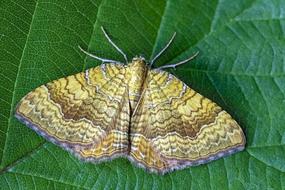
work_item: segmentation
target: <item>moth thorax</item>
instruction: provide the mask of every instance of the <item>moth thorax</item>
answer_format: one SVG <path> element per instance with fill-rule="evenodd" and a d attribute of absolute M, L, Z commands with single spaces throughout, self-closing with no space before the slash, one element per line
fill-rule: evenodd
<path fill-rule="evenodd" d="M 143 85 L 145 80 L 148 68 L 144 59 L 144 58 L 139 57 L 141 58 L 134 58 L 130 64 L 128 65 L 129 71 L 129 77 L 130 75 L 129 82 L 129 96 L 131 105 L 131 109 L 134 109 L 139 99 L 143 89 Z"/>

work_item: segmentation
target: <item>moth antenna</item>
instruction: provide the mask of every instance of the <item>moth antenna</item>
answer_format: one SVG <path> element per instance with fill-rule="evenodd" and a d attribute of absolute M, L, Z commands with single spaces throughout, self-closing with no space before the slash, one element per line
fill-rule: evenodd
<path fill-rule="evenodd" d="M 150 68 L 156 60 L 161 54 L 165 52 L 166 49 L 170 46 L 174 39 L 176 35 L 176 32 L 174 32 L 174 33 L 169 41 L 163 49 L 150 61 Z"/>
<path fill-rule="evenodd" d="M 186 63 L 194 59 L 199 53 L 200 52 L 196 52 L 194 55 L 186 59 L 175 64 L 160 66 L 162 67 L 156 68 L 158 69 L 173 68 L 175 69 L 176 67 Z"/>
<path fill-rule="evenodd" d="M 110 63 L 120 63 L 120 62 L 113 60 L 102 58 L 92 54 L 86 51 L 82 48 L 80 47 L 82 46 L 78 46 L 78 47 L 82 52 L 91 57 L 103 62 Z"/>
<path fill-rule="evenodd" d="M 126 54 L 114 43 L 108 35 L 102 25 L 101 28 L 102 32 L 103 30 L 104 35 L 112 46 L 122 55 L 123 55 L 123 56 L 125 60 L 127 64 L 128 62 L 128 60 Z"/>

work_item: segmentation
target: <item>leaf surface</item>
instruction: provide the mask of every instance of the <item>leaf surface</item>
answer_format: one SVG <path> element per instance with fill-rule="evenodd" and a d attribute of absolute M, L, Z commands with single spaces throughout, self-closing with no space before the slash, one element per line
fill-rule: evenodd
<path fill-rule="evenodd" d="M 51 0 L 27 1 L 17 1 L 3 0 L 0 5 L 0 73 L 1 79 L 0 94 L 0 185 L 5 189 L 32 188 L 67 189 L 227 189 L 285 189 L 285 34 L 285 4 L 283 0 L 251 0 L 245 1 L 215 0 L 211 1 L 207 0 L 196 1 L 192 0 L 144 1 L 129 0 L 55 1 Z M 228 157 L 203 165 L 178 171 L 162 176 L 147 173 L 141 169 L 133 166 L 124 158 L 98 164 L 85 163 L 56 146 L 46 141 L 34 132 L 18 122 L 13 116 L 16 104 L 27 93 L 40 85 L 59 78 L 74 74 L 101 63 L 86 56 L 76 47 L 79 45 L 101 57 L 123 61 L 123 57 L 107 42 L 100 29 L 102 25 L 115 42 L 128 56 L 129 60 L 136 55 L 142 55 L 147 59 L 153 58 L 168 41 L 174 32 L 178 32 L 175 41 L 163 56 L 156 62 L 156 66 L 174 63 L 184 59 L 199 51 L 199 56 L 193 61 L 173 70 L 168 70 L 197 91 L 219 104 L 235 118 L 245 131 L 247 141 L 246 150 Z"/>

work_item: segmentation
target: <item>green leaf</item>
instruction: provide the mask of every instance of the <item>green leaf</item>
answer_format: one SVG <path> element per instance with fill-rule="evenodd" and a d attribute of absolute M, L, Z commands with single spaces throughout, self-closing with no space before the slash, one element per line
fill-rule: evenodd
<path fill-rule="evenodd" d="M 157 1 L 120 0 L 60 1 L 51 0 L 41 1 L 17 1 L 3 0 L 0 4 L 0 74 L 1 78 L 0 95 L 0 187 L 4 189 L 55 189 L 171 189 L 285 189 L 285 33 L 285 0 L 234 0 L 179 0 Z M 78 44 L 102 57 L 123 61 L 123 57 L 111 47 L 100 30 L 100 26 L 104 26 L 118 46 L 126 52 L 129 59 L 141 54 L 148 59 L 154 56 L 167 42 L 174 32 L 177 32 L 177 37 L 172 45 L 156 64 L 156 66 L 173 63 L 186 58 L 199 50 L 199 56 L 193 61 L 174 70 L 169 70 L 195 90 L 218 103 L 236 119 L 245 132 L 247 141 L 246 150 L 228 157 L 203 165 L 173 172 L 163 176 L 148 173 L 134 166 L 124 158 L 98 164 L 85 163 L 58 147 L 46 141 L 14 118 L 15 105 L 27 93 L 40 85 L 56 79 L 77 73 L 91 67 L 101 63 L 86 56 L 77 48 Z"/>

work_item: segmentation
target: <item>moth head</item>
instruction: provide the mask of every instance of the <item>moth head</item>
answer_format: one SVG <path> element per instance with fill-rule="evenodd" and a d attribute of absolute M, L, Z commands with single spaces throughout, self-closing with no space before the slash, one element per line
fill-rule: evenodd
<path fill-rule="evenodd" d="M 133 58 L 131 64 L 130 62 L 130 66 L 135 67 L 146 67 L 146 61 L 144 57 L 140 56 L 137 56 Z"/>
<path fill-rule="evenodd" d="M 132 62 L 139 62 L 137 61 L 141 62 L 145 62 L 145 58 L 141 56 L 135 56 L 132 60 Z"/>

